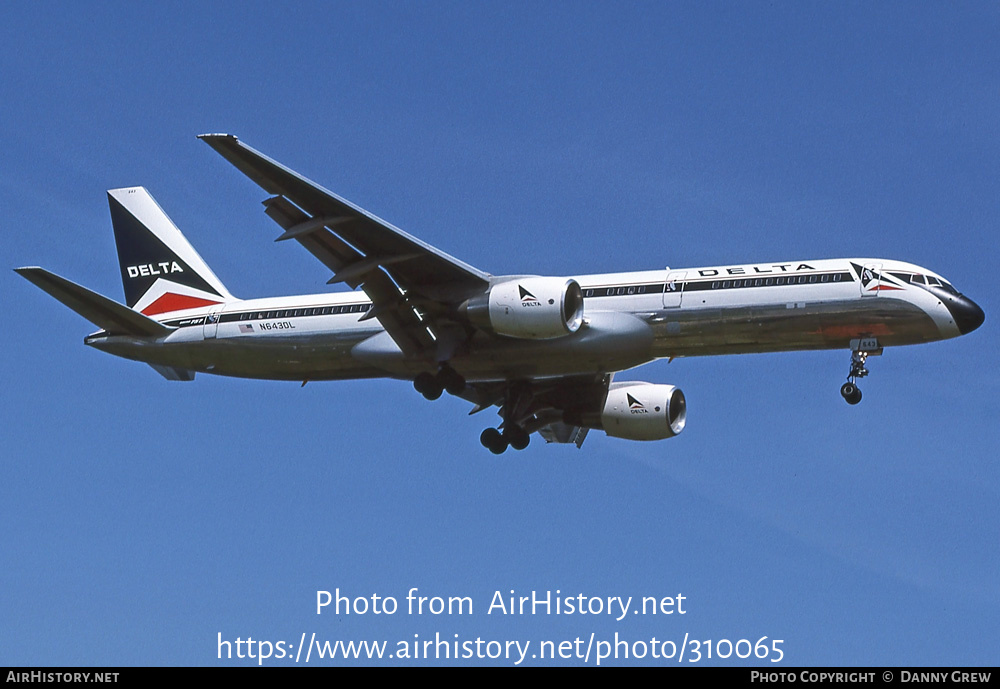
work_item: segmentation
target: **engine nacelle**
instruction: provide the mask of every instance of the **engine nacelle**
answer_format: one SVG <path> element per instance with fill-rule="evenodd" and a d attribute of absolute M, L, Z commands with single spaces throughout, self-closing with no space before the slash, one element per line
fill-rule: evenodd
<path fill-rule="evenodd" d="M 613 384 L 601 415 L 601 426 L 608 436 L 634 440 L 660 440 L 678 435 L 684 428 L 686 421 L 686 400 L 681 390 L 675 386 L 637 382 Z"/>
<path fill-rule="evenodd" d="M 520 339 L 552 339 L 575 333 L 583 323 L 583 296 L 579 284 L 573 279 L 549 277 L 531 277 L 513 280 L 496 285 L 487 293 L 469 300 L 463 306 L 463 310 L 472 322 L 497 334 Z"/>

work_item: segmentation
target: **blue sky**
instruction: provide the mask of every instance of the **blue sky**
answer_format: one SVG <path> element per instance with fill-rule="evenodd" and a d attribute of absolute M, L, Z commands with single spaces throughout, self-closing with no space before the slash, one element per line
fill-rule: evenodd
<path fill-rule="evenodd" d="M 997 220 L 1000 215 L 1000 12 L 993 3 L 780 3 L 532 3 L 188 4 L 12 4 L 0 25 L 0 195 L 4 232 L 0 294 L 7 316 L 0 399 L 0 663 L 15 665 L 214 664 L 218 638 L 386 640 L 444 638 L 499 640 L 630 639 L 782 639 L 786 665 L 996 665 L 1000 621 L 1000 481 L 997 470 L 1000 379 L 995 365 Z M 987 311 L 984 327 L 964 338 L 892 351 L 872 361 L 861 406 L 848 408 L 837 392 L 849 366 L 847 351 L 700 358 L 654 363 L 622 377 L 681 385 L 689 401 L 689 427 L 669 442 L 631 443 L 593 432 L 582 450 L 541 444 L 496 459 L 478 444 L 488 420 L 454 397 L 428 403 L 403 382 L 298 384 L 199 377 L 193 384 L 168 383 L 147 367 L 83 347 L 91 326 L 8 269 L 39 264 L 114 298 L 122 299 L 105 189 L 144 184 L 236 296 L 323 292 L 328 272 L 300 247 L 272 242 L 278 228 L 260 212 L 264 194 L 194 136 L 211 130 L 229 132 L 412 234 L 490 273 L 573 274 L 848 256 L 909 260 L 946 276 Z M 686 596 L 685 616 L 487 616 L 495 590 L 607 597 Z M 315 591 L 338 588 L 352 596 L 470 596 L 473 616 L 316 616 Z"/>

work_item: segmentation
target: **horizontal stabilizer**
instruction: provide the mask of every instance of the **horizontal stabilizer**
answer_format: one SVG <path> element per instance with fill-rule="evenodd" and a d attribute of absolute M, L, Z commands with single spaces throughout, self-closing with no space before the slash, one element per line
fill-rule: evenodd
<path fill-rule="evenodd" d="M 25 267 L 14 270 L 19 274 L 94 324 L 111 334 L 118 334 L 138 336 L 162 336 L 168 334 L 173 329 L 127 307 L 75 283 L 38 267 Z"/>

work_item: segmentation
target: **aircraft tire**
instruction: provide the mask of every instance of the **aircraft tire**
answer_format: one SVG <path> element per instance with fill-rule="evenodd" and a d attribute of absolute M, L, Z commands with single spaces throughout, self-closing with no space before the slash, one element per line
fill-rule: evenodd
<path fill-rule="evenodd" d="M 519 451 L 525 449 L 530 442 L 530 436 L 521 426 L 513 426 L 504 432 L 503 436 L 512 448 Z"/>
<path fill-rule="evenodd" d="M 450 394 L 454 395 L 458 395 L 466 388 L 466 382 L 463 376 L 453 369 L 449 367 L 444 367 L 439 373 L 436 378 L 437 382 Z"/>
<path fill-rule="evenodd" d="M 480 437 L 481 444 L 494 454 L 499 455 L 503 453 L 506 449 L 508 444 L 499 431 L 495 428 L 487 428 L 482 433 Z"/>
<path fill-rule="evenodd" d="M 848 382 L 841 387 L 841 394 L 849 405 L 856 405 L 861 401 L 862 397 L 861 391 L 855 384 Z"/>
<path fill-rule="evenodd" d="M 434 376 L 426 372 L 422 372 L 415 377 L 413 381 L 414 389 L 419 393 L 424 394 L 426 390 L 433 386 L 435 383 Z"/>

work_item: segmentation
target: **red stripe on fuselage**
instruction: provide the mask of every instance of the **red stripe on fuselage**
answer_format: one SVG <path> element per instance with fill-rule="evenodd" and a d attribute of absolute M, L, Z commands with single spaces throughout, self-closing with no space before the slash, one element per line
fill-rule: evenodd
<path fill-rule="evenodd" d="M 141 311 L 145 315 L 150 316 L 158 314 L 206 306 L 221 303 L 221 302 L 204 299 L 172 293 L 165 293 Z"/>

